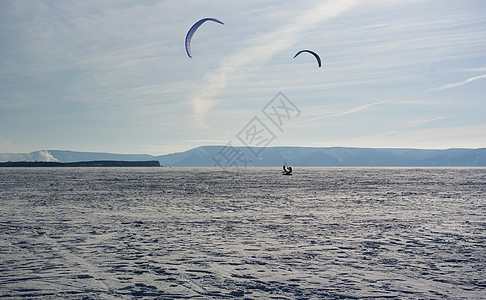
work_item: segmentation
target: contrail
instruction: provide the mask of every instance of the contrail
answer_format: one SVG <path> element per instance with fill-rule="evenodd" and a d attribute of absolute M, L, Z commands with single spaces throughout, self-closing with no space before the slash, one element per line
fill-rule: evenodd
<path fill-rule="evenodd" d="M 442 90 L 448 89 L 456 87 L 461 86 L 463 85 L 479 79 L 486 78 L 486 74 L 485 74 L 478 76 L 467 79 L 463 81 L 454 83 L 448 84 L 432 89 L 431 91 Z"/>
<path fill-rule="evenodd" d="M 310 119 L 292 123 L 290 126 L 295 125 L 301 124 L 323 119 L 336 117 L 351 114 L 365 110 L 369 108 L 370 107 L 381 104 L 387 103 L 390 101 L 384 100 L 376 102 L 375 102 L 362 105 L 355 107 L 345 111 L 335 113 L 327 114 L 326 115 Z"/>
<path fill-rule="evenodd" d="M 382 104 L 391 103 L 395 101 L 413 96 L 421 95 L 426 94 L 431 92 L 444 90 L 460 86 L 471 82 L 479 79 L 486 78 L 486 74 L 481 75 L 470 78 L 463 81 L 449 84 L 415 93 L 404 96 L 389 100 L 384 100 L 366 104 L 362 105 L 340 112 L 328 114 L 318 117 L 294 123 L 290 125 L 296 125 L 310 122 L 323 119 L 341 116 L 351 114 L 365 110 L 373 106 Z"/>

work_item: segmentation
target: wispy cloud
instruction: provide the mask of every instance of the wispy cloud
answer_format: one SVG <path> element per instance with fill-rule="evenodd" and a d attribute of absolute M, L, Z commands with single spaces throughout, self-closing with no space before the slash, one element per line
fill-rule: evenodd
<path fill-rule="evenodd" d="M 479 79 L 486 78 L 486 74 L 483 74 L 483 75 L 472 77 L 463 81 L 458 82 L 444 85 L 436 88 L 432 89 L 433 91 L 440 90 L 444 90 L 461 86 Z"/>
<path fill-rule="evenodd" d="M 452 88 L 464 85 L 473 81 L 481 79 L 486 78 L 486 74 L 482 75 L 473 77 L 459 82 L 448 84 L 438 87 L 430 89 L 417 92 L 404 96 L 393 99 L 387 100 L 383 100 L 365 104 L 361 105 L 339 112 L 326 113 L 319 117 L 308 119 L 292 124 L 291 126 L 300 125 L 308 123 L 319 120 L 336 117 L 347 115 L 363 111 L 374 106 L 384 104 L 404 104 L 402 103 L 411 104 L 420 104 L 424 101 L 420 101 L 410 102 L 411 101 L 402 102 L 401 100 L 433 92 Z M 418 121 L 420 122 L 416 126 L 430 122 L 448 118 L 449 117 L 435 117 L 429 120 Z"/>
<path fill-rule="evenodd" d="M 382 104 L 388 103 L 390 101 L 384 100 L 380 101 L 357 106 L 344 111 L 328 113 L 323 115 L 322 116 L 304 120 L 299 122 L 295 122 L 289 125 L 290 126 L 296 126 L 309 123 L 315 121 L 330 118 L 342 116 L 351 114 L 363 111 L 371 107 Z"/>
<path fill-rule="evenodd" d="M 339 141 L 340 145 L 344 146 L 365 147 L 371 147 L 416 148 L 431 149 L 464 148 L 483 148 L 485 139 L 486 124 L 475 124 L 477 125 L 459 126 L 452 126 L 444 130 L 444 128 L 415 128 L 407 130 L 389 130 L 378 133 L 360 136 L 353 138 L 345 138 Z M 322 146 L 322 144 L 317 144 L 314 146 Z M 409 143 L 413 140 L 413 144 Z"/>
<path fill-rule="evenodd" d="M 206 76 L 206 83 L 202 89 L 192 98 L 192 103 L 196 120 L 199 126 L 203 128 L 210 128 L 205 122 L 206 113 L 217 103 L 215 97 L 227 86 L 230 76 L 238 69 L 242 66 L 249 64 L 263 64 L 270 59 L 277 53 L 293 45 L 299 38 L 300 33 L 311 28 L 324 21 L 338 16 L 353 6 L 355 1 L 350 0 L 348 1 L 334 1 L 319 5 L 298 16 L 286 26 L 277 30 L 262 35 L 257 38 L 252 40 L 251 45 L 232 56 L 230 61 L 224 61 L 219 69 Z"/>
<path fill-rule="evenodd" d="M 384 101 L 380 101 L 363 105 L 358 106 L 346 111 L 341 112 L 337 113 L 331 114 L 325 117 L 334 117 L 346 115 L 362 111 L 362 110 L 369 109 L 367 108 L 380 104 L 388 103 L 387 102 L 386 100 L 382 100 Z"/>
<path fill-rule="evenodd" d="M 465 138 L 453 134 L 450 127 L 480 123 L 486 108 L 484 101 L 486 68 L 485 64 L 486 30 L 484 23 L 486 6 L 482 1 L 398 0 L 307 0 L 301 1 L 253 0 L 230 3 L 221 0 L 187 3 L 174 1 L 58 1 L 40 0 L 33 2 L 0 0 L 0 151 L 30 152 L 42 148 L 71 148 L 110 152 L 155 153 L 185 150 L 189 147 L 226 141 L 281 88 L 304 113 L 277 139 L 280 144 L 307 145 L 325 141 L 327 145 L 414 146 L 426 145 L 427 139 L 408 131 L 429 130 L 431 140 L 436 132 L 444 135 L 443 143 L 452 147 L 467 145 Z M 203 29 L 195 39 L 198 55 L 192 61 L 185 56 L 183 38 L 190 26 L 201 17 L 218 17 L 227 25 Z M 294 50 L 311 48 L 321 55 L 323 68 L 316 68 L 310 56 L 292 60 Z M 470 137 L 472 145 L 484 139 L 484 135 Z M 368 138 L 381 132 L 388 133 Z"/>
<path fill-rule="evenodd" d="M 219 139 L 194 139 L 196 140 L 191 140 L 189 141 L 195 143 L 199 144 L 201 143 L 208 144 L 216 144 L 220 145 L 224 144 L 228 142 L 227 140 Z"/>

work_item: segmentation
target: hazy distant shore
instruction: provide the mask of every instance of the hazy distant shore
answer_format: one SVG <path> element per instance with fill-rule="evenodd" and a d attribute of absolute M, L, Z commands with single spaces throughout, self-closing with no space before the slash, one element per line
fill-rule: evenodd
<path fill-rule="evenodd" d="M 486 167 L 486 148 L 472 149 L 415 149 L 381 148 L 321 147 L 245 147 L 201 146 L 182 152 L 156 156 L 144 154 L 122 154 L 72 151 L 68 150 L 44 150 L 27 153 L 0 153 L 0 162 L 47 162 L 70 163 L 100 161 L 123 161 L 127 162 L 152 161 L 158 161 L 162 166 L 179 167 L 216 167 L 220 166 L 261 167 L 273 167 L 287 164 L 293 167 Z"/>

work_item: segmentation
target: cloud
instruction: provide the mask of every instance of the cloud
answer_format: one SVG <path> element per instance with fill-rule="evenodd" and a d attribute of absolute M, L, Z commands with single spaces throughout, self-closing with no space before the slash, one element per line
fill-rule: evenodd
<path fill-rule="evenodd" d="M 381 104 L 387 103 L 386 99 L 382 101 L 374 102 L 375 103 L 370 103 L 358 106 L 346 111 L 332 114 L 325 116 L 326 117 L 334 117 L 346 115 L 354 113 L 359 112 L 368 108 L 376 105 Z"/>
<path fill-rule="evenodd" d="M 40 151 L 39 151 L 28 153 L 0 153 L 0 161 L 38 161 L 55 162 L 59 161 L 59 160 L 52 156 L 48 151 L 44 150 Z"/>
<path fill-rule="evenodd" d="M 197 144 L 203 143 L 208 144 L 208 143 L 212 144 L 216 144 L 219 145 L 228 143 L 228 141 L 227 140 L 219 139 L 196 139 L 194 140 L 190 140 L 190 142 L 195 143 L 199 143 Z"/>
<path fill-rule="evenodd" d="M 423 119 L 444 116 L 450 117 L 415 129 L 426 129 L 471 123 L 472 117 L 480 119 L 486 108 L 482 99 L 484 91 L 486 33 L 483 21 L 486 5 L 471 1 L 467 3 L 450 1 L 445 6 L 441 1 L 357 0 L 313 0 L 281 2 L 273 0 L 239 2 L 228 5 L 223 1 L 185 4 L 175 1 L 146 1 L 130 2 L 115 0 L 74 2 L 41 0 L 30 4 L 24 1 L 2 1 L 0 12 L 0 41 L 0 148 L 10 152 L 27 152 L 45 148 L 45 140 L 65 148 L 101 149 L 105 152 L 139 152 L 145 144 L 152 153 L 184 150 L 190 146 L 225 139 L 269 100 L 281 88 L 302 110 L 302 116 L 277 142 L 305 145 L 325 138 L 329 144 L 338 145 L 358 136 L 384 131 L 409 130 Z M 191 24 L 202 17 L 218 17 L 227 25 L 202 30 L 195 39 L 199 55 L 192 61 L 185 56 L 183 39 Z M 291 58 L 296 51 L 307 47 L 319 52 L 324 64 L 322 69 L 307 66 L 306 57 L 298 61 Z M 388 135 L 383 138 L 391 145 L 414 145 L 414 140 Z M 43 142 L 36 146 L 31 143 L 39 133 L 30 130 L 39 124 Z M 123 140 L 112 133 L 121 131 L 125 132 Z M 380 145 L 380 136 L 372 141 Z M 126 139 L 137 141 L 128 145 Z M 73 133 L 83 133 L 72 139 Z M 328 128 L 334 132 L 323 133 Z"/>
<path fill-rule="evenodd" d="M 337 117 L 351 114 L 355 113 L 360 112 L 369 108 L 376 105 L 385 104 L 389 102 L 390 101 L 384 100 L 380 101 L 379 101 L 362 105 L 354 107 L 350 109 L 344 111 L 338 112 L 329 113 L 322 116 L 293 123 L 288 126 L 291 126 L 300 125 L 318 120 L 329 118 Z"/>
<path fill-rule="evenodd" d="M 434 122 L 443 120 L 451 118 L 448 116 L 438 116 L 436 117 L 432 117 L 424 119 L 418 119 L 406 120 L 408 121 L 404 122 L 404 126 L 408 127 L 409 128 L 417 128 L 426 124 Z"/>
<path fill-rule="evenodd" d="M 395 144 L 399 140 L 408 141 L 412 140 L 418 143 L 417 147 L 427 147 L 431 148 L 435 147 L 442 148 L 448 148 L 451 144 L 455 147 L 474 148 L 484 147 L 486 124 L 475 124 L 477 125 L 460 126 L 445 128 L 433 128 L 419 129 L 402 132 L 394 137 Z"/>
<path fill-rule="evenodd" d="M 319 5 L 311 9 L 300 15 L 287 25 L 276 30 L 259 36 L 251 41 L 251 45 L 242 50 L 231 57 L 231 61 L 225 60 L 219 69 L 212 73 L 206 76 L 206 84 L 192 97 L 192 103 L 196 120 L 199 126 L 203 128 L 210 128 L 205 122 L 205 117 L 209 110 L 216 105 L 215 97 L 226 87 L 232 74 L 242 66 L 250 64 L 257 65 L 262 65 L 280 51 L 288 48 L 298 41 L 301 33 L 307 30 L 311 29 L 319 23 L 338 16 L 353 6 L 356 1 L 334 1 Z"/>
<path fill-rule="evenodd" d="M 389 130 L 374 134 L 366 135 L 354 138 L 344 138 L 338 141 L 341 146 L 360 147 L 377 147 L 406 148 L 437 149 L 447 149 L 452 147 L 457 148 L 484 148 L 485 135 L 486 129 L 486 124 L 475 124 L 477 125 L 459 126 L 444 128 L 417 128 L 409 130 Z M 324 145 L 316 143 L 315 146 L 324 146 L 329 145 L 329 141 L 328 144 Z"/>
<path fill-rule="evenodd" d="M 33 156 L 36 159 L 34 160 L 50 162 L 55 162 L 59 161 L 59 160 L 52 156 L 48 151 L 43 150 L 41 151 L 40 151 Z"/>
<path fill-rule="evenodd" d="M 486 74 L 484 74 L 479 76 L 478 76 L 467 79 L 463 81 L 454 83 L 448 84 L 432 89 L 433 90 L 444 90 L 452 88 L 461 86 L 471 82 L 479 79 L 486 78 Z"/>

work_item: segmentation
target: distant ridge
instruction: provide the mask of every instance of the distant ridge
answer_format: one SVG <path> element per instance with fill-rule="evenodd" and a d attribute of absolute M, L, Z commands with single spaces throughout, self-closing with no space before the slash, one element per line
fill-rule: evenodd
<path fill-rule="evenodd" d="M 285 163 L 292 166 L 303 167 L 486 167 L 486 148 L 474 149 L 449 149 L 443 150 L 421 149 L 368 148 L 334 147 L 275 147 L 259 148 L 233 147 L 245 156 L 247 161 L 246 165 L 252 167 L 271 167 L 280 166 Z M 86 161 L 114 160 L 119 161 L 143 161 L 156 160 L 163 166 L 186 167 L 217 167 L 216 161 L 225 158 L 224 153 L 228 148 L 224 146 L 201 146 L 182 152 L 157 156 L 142 154 L 120 154 L 70 151 L 64 150 L 43 150 L 25 154 L 19 153 L 10 153 L 0 154 L 0 162 L 17 161 L 75 162 Z M 241 162 L 238 166 L 245 166 Z"/>

